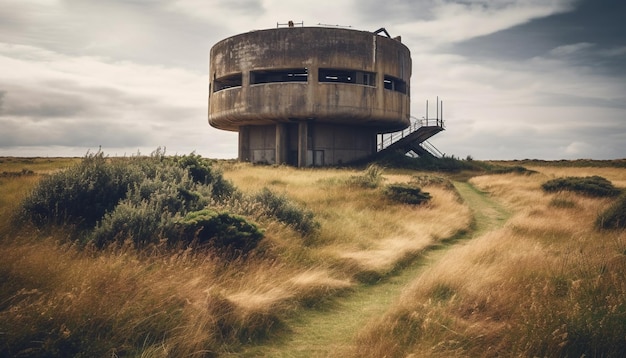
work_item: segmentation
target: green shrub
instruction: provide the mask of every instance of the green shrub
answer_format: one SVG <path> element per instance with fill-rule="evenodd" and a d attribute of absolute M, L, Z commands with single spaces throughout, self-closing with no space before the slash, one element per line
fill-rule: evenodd
<path fill-rule="evenodd" d="M 138 246 L 156 242 L 170 229 L 175 218 L 184 217 L 187 213 L 205 208 L 209 203 L 226 199 L 235 193 L 234 187 L 222 177 L 222 173 L 212 168 L 210 162 L 197 155 L 166 157 L 163 149 L 159 148 L 148 157 L 106 158 L 102 152 L 86 155 L 78 165 L 44 178 L 22 204 L 24 215 L 38 225 L 54 224 L 58 225 L 69 224 L 78 226 L 88 232 L 75 237 L 82 241 L 91 241 L 100 248 L 110 243 L 130 239 Z"/>
<path fill-rule="evenodd" d="M 239 254 L 246 254 L 256 247 L 258 243 L 263 237 L 263 233 L 255 224 L 248 222 L 245 218 L 226 212 L 218 212 L 208 209 L 191 212 L 175 223 L 174 232 L 181 233 L 175 240 L 185 243 L 196 243 L 202 245 L 208 244 L 209 246 L 217 249 Z"/>
<path fill-rule="evenodd" d="M 416 158 L 410 157 L 401 152 L 389 152 L 383 151 L 376 155 L 376 162 L 382 166 L 392 168 L 400 168 L 418 170 L 456 172 L 464 170 L 484 170 L 476 164 L 481 162 L 475 160 L 469 161 L 465 161 L 459 160 L 453 157 L 433 158 L 435 157 L 420 157 Z"/>
<path fill-rule="evenodd" d="M 430 194 L 426 192 L 422 192 L 420 188 L 416 186 L 409 184 L 391 184 L 385 188 L 384 192 L 391 200 L 402 203 L 414 205 L 418 205 L 427 202 L 431 198 Z"/>
<path fill-rule="evenodd" d="M 383 172 L 383 168 L 375 164 L 370 164 L 367 168 L 364 173 L 360 175 L 352 176 L 349 180 L 349 184 L 364 188 L 376 188 L 384 181 Z"/>
<path fill-rule="evenodd" d="M 598 216 L 596 220 L 596 227 L 602 229 L 621 229 L 626 228 L 626 194 L 622 194 L 609 208 L 600 214 Z"/>
<path fill-rule="evenodd" d="M 193 181 L 199 184 L 212 186 L 212 195 L 216 198 L 223 199 L 232 195 L 235 190 L 234 186 L 228 181 L 224 179 L 222 173 L 218 170 L 212 167 L 210 160 L 203 158 L 200 155 L 192 154 L 179 157 L 175 157 L 175 161 L 183 168 L 187 170 Z"/>
<path fill-rule="evenodd" d="M 411 178 L 410 184 L 413 184 L 419 187 L 430 186 L 435 186 L 450 190 L 455 190 L 454 186 L 450 180 L 444 177 L 432 175 L 416 175 Z"/>
<path fill-rule="evenodd" d="M 163 162 L 155 173 L 153 178 L 145 178 L 130 189 L 127 197 L 102 219 L 94 230 L 91 238 L 96 245 L 100 247 L 108 243 L 131 239 L 138 246 L 157 242 L 161 239 L 162 235 L 172 224 L 173 217 L 186 215 L 188 212 L 202 209 L 208 205 L 210 192 L 203 193 L 203 189 L 209 191 L 208 187 L 198 185 L 192 181 L 186 170 L 172 162 Z"/>
<path fill-rule="evenodd" d="M 503 166 L 499 165 L 497 166 L 492 166 L 489 170 L 490 173 L 495 174 L 507 174 L 511 173 L 525 175 L 530 175 L 538 173 L 536 172 L 538 171 L 530 170 L 522 166 Z"/>
<path fill-rule="evenodd" d="M 553 179 L 542 184 L 543 191 L 549 192 L 570 191 L 593 197 L 610 197 L 619 195 L 621 191 L 613 186 L 611 182 L 604 178 L 599 176 L 591 176 L 587 177 L 569 177 Z"/>
<path fill-rule="evenodd" d="M 124 200 L 110 213 L 106 214 L 102 221 L 96 226 L 88 237 L 90 242 L 101 248 L 113 243 L 120 243 L 128 240 L 132 240 L 136 247 L 140 248 L 152 243 L 157 243 L 163 236 L 164 231 L 172 222 L 174 214 L 167 211 L 162 211 L 158 201 L 145 201 L 135 204 L 128 200 Z"/>
<path fill-rule="evenodd" d="M 79 164 L 68 169 L 43 178 L 32 192 L 22 203 L 23 213 L 37 225 L 54 224 L 71 224 L 86 228 L 92 227 L 108 211 L 112 210 L 121 199 L 125 198 L 129 187 L 143 177 L 142 173 L 120 161 L 109 161 L 101 152 L 86 155 Z"/>
<path fill-rule="evenodd" d="M 256 195 L 253 200 L 261 205 L 266 216 L 273 217 L 286 224 L 292 227 L 302 234 L 306 235 L 311 234 L 320 226 L 314 219 L 313 213 L 291 203 L 287 197 L 275 194 L 270 190 L 264 187 L 261 192 Z"/>

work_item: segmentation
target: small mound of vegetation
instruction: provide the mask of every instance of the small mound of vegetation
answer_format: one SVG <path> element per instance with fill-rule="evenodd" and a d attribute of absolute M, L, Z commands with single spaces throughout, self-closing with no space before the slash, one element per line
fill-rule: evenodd
<path fill-rule="evenodd" d="M 431 197 L 429 193 L 421 191 L 421 188 L 418 187 L 409 183 L 410 184 L 393 184 L 386 186 L 384 192 L 387 196 L 389 198 L 394 201 L 406 204 L 415 205 L 423 204 L 431 199 Z"/>
<path fill-rule="evenodd" d="M 31 176 L 35 175 L 34 171 L 27 169 L 23 169 L 19 172 L 15 171 L 4 171 L 0 174 L 0 178 L 10 178 L 26 176 Z"/>
<path fill-rule="evenodd" d="M 266 216 L 274 217 L 285 224 L 291 226 L 303 235 L 309 235 L 315 232 L 319 225 L 314 219 L 313 213 L 302 208 L 290 202 L 287 197 L 276 194 L 267 188 L 263 188 L 261 192 L 254 196 L 253 200 L 261 205 L 263 211 Z"/>
<path fill-rule="evenodd" d="M 536 173 L 536 171 L 530 170 L 522 166 L 516 165 L 503 165 L 481 161 L 473 160 L 469 155 L 466 160 L 461 160 L 453 156 L 445 156 L 441 158 L 431 157 L 410 157 L 401 152 L 394 152 L 386 153 L 382 152 L 376 156 L 375 161 L 380 165 L 385 167 L 429 171 L 437 171 L 455 173 L 463 171 L 487 172 L 491 174 L 506 174 L 511 173 L 529 175 Z"/>
<path fill-rule="evenodd" d="M 567 199 L 561 198 L 554 198 L 550 201 L 549 205 L 552 207 L 563 209 L 567 209 L 576 208 L 577 204 L 573 201 Z"/>
<path fill-rule="evenodd" d="M 543 191 L 550 192 L 570 191 L 585 195 L 592 197 L 613 197 L 618 195 L 622 192 L 613 186 L 613 184 L 608 180 L 599 176 L 591 176 L 587 177 L 567 177 L 550 180 L 542 184 Z"/>
<path fill-rule="evenodd" d="M 207 244 L 214 248 L 238 254 L 246 254 L 256 247 L 258 243 L 263 237 L 262 231 L 254 224 L 249 222 L 243 217 L 226 212 L 218 212 L 208 209 L 198 211 L 190 212 L 183 218 L 177 221 L 174 226 L 173 231 L 179 233 L 178 240 L 185 242 L 196 242 L 201 245 Z"/>
<path fill-rule="evenodd" d="M 392 152 L 390 153 L 380 153 L 375 160 L 380 165 L 385 167 L 433 171 L 456 172 L 465 170 L 474 171 L 479 171 L 483 169 L 480 166 L 476 165 L 477 161 L 464 161 L 451 157 L 436 158 L 432 157 L 422 157 L 414 158 L 406 156 L 404 153 L 398 152 Z"/>
<path fill-rule="evenodd" d="M 510 166 L 512 165 L 503 165 L 485 162 L 477 162 L 476 164 L 491 174 L 509 174 L 530 175 L 538 173 L 534 170 L 530 170 L 522 166 L 516 165 Z"/>
<path fill-rule="evenodd" d="M 599 215 L 596 221 L 596 227 L 600 229 L 622 229 L 626 228 L 626 194 L 622 194 L 608 209 Z"/>
<path fill-rule="evenodd" d="M 412 183 L 420 187 L 429 186 L 435 186 L 450 190 L 454 190 L 454 186 L 451 181 L 447 178 L 439 176 L 431 175 L 416 175 L 411 178 L 411 183 Z"/>
<path fill-rule="evenodd" d="M 383 173 L 384 169 L 380 166 L 375 164 L 370 164 L 366 169 L 363 174 L 359 175 L 354 175 L 348 180 L 348 184 L 356 186 L 362 188 L 369 188 L 373 189 L 380 186 L 384 180 Z"/>
<path fill-rule="evenodd" d="M 553 161 L 534 159 L 524 159 L 522 160 L 515 160 L 513 162 L 525 165 L 540 166 L 562 167 L 579 168 L 585 167 L 608 168 L 626 168 L 626 159 L 602 160 L 583 159 L 569 160 L 553 160 Z"/>

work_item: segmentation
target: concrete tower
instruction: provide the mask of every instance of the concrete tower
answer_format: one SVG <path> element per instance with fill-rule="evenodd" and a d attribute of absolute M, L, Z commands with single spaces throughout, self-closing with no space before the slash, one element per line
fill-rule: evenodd
<path fill-rule="evenodd" d="M 362 159 L 377 152 L 377 134 L 405 129 L 410 123 L 410 81 L 412 64 L 409 49 L 397 39 L 370 32 L 338 28 L 312 27 L 286 27 L 250 32 L 227 38 L 214 45 L 210 52 L 209 124 L 214 127 L 239 133 L 239 160 L 258 163 L 285 164 L 300 166 L 336 165 Z"/>

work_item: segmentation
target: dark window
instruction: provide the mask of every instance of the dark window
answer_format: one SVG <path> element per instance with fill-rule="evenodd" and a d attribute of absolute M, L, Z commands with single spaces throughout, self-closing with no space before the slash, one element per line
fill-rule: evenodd
<path fill-rule="evenodd" d="M 235 74 L 226 76 L 214 80 L 213 88 L 213 92 L 215 92 L 229 88 L 236 87 L 242 87 L 242 73 Z"/>
<path fill-rule="evenodd" d="M 352 83 L 356 83 L 356 71 L 347 70 L 329 69 L 325 69 L 319 68 L 319 82 L 329 82 Z"/>
<path fill-rule="evenodd" d="M 407 93 L 407 89 L 406 82 L 398 78 L 386 75 L 384 78 L 384 88 L 390 90 L 400 92 L 405 94 Z"/>
<path fill-rule="evenodd" d="M 289 69 L 271 70 L 251 71 L 250 76 L 250 84 L 261 84 L 265 83 L 286 82 L 307 82 L 308 78 L 308 72 L 306 68 L 299 68 L 297 69 Z"/>
<path fill-rule="evenodd" d="M 349 83 L 365 85 L 370 86 L 375 86 L 375 73 L 361 71 L 351 70 L 335 69 L 331 69 L 319 68 L 319 82 L 334 83 L 332 82 L 343 83 Z"/>

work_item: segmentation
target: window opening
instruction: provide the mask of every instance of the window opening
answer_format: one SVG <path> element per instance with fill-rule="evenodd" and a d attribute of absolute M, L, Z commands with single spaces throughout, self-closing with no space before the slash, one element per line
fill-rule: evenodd
<path fill-rule="evenodd" d="M 334 69 L 320 68 L 319 71 L 319 77 L 318 75 L 319 82 L 332 83 L 334 82 L 339 83 L 349 83 L 365 85 L 370 86 L 375 86 L 375 73 L 369 72 L 352 70 Z"/>
<path fill-rule="evenodd" d="M 226 76 L 214 80 L 213 87 L 213 92 L 215 92 L 234 87 L 242 87 L 242 73 L 235 74 Z"/>
<path fill-rule="evenodd" d="M 384 78 L 384 88 L 390 90 L 395 91 L 406 94 L 407 92 L 406 82 L 398 78 L 386 75 Z"/>
<path fill-rule="evenodd" d="M 298 69 L 289 69 L 271 70 L 251 71 L 250 82 L 252 84 L 274 83 L 277 82 L 308 82 L 308 70 L 305 68 L 300 68 Z"/>

